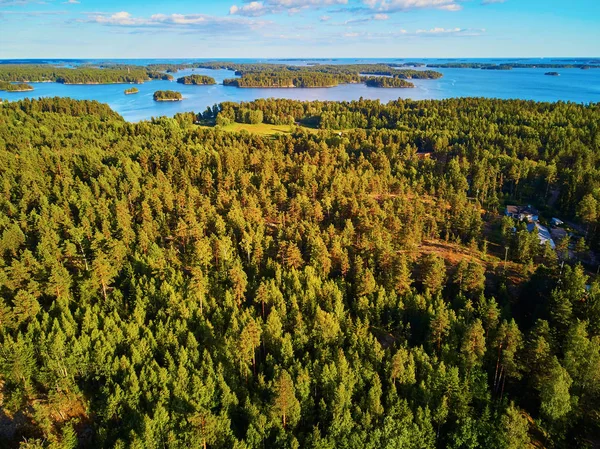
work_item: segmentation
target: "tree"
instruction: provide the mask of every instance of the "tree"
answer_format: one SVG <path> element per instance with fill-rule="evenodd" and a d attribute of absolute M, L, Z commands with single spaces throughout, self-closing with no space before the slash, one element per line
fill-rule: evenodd
<path fill-rule="evenodd" d="M 540 409 L 543 415 L 552 421 L 556 421 L 566 416 L 571 410 L 571 397 L 569 392 L 572 382 L 572 380 L 568 373 L 560 364 L 558 360 L 555 356 L 551 363 L 551 367 L 546 379 L 541 385 L 540 394 L 540 398 L 541 402 Z"/>
<path fill-rule="evenodd" d="M 260 339 L 262 331 L 254 319 L 249 319 L 249 320 L 240 333 L 238 344 L 238 356 L 242 365 L 243 366 L 251 361 L 252 362 L 253 370 L 256 374 L 256 349 L 260 344 Z"/>
<path fill-rule="evenodd" d="M 528 447 L 530 440 L 528 433 L 529 427 L 527 419 L 519 409 L 511 402 L 509 406 L 501 417 L 503 446 L 506 449 L 520 449 Z"/>
<path fill-rule="evenodd" d="M 285 429 L 290 417 L 298 413 L 299 413 L 300 405 L 295 395 L 293 380 L 287 371 L 283 370 L 280 374 L 274 385 L 274 391 L 275 395 L 273 401 L 272 409 L 277 415 L 281 417 L 283 428 Z"/>
<path fill-rule="evenodd" d="M 600 208 L 596 199 L 592 194 L 586 194 L 579 203 L 577 207 L 577 216 L 587 225 L 586 236 L 589 231 L 590 225 L 598 219 L 598 215 L 600 212 Z"/>
<path fill-rule="evenodd" d="M 433 309 L 430 323 L 431 339 L 435 344 L 439 355 L 441 349 L 441 343 L 444 337 L 448 335 L 450 324 L 450 314 L 444 301 L 440 299 L 441 300 L 436 301 Z"/>
<path fill-rule="evenodd" d="M 469 371 L 475 366 L 480 364 L 485 353 L 486 349 L 484 331 L 481 320 L 477 319 L 468 326 L 465 332 L 461 346 L 461 353 L 468 371 Z"/>
<path fill-rule="evenodd" d="M 498 353 L 494 378 L 494 386 L 496 393 L 500 393 L 501 398 L 503 395 L 505 383 L 507 377 L 519 378 L 519 365 L 516 357 L 517 353 L 522 347 L 522 335 L 514 319 L 509 322 L 505 321 L 501 324 L 496 336 L 495 346 Z"/>
<path fill-rule="evenodd" d="M 193 297 L 197 299 L 199 303 L 200 314 L 203 314 L 203 308 L 204 300 L 208 292 L 208 281 L 200 267 L 195 267 L 191 269 L 190 289 Z"/>
<path fill-rule="evenodd" d="M 391 359 L 390 374 L 391 379 L 394 384 L 398 382 L 402 385 L 410 385 L 416 383 L 415 368 L 415 363 L 414 358 L 411 352 L 405 348 L 399 348 Z"/>
<path fill-rule="evenodd" d="M 475 294 L 482 292 L 484 288 L 485 280 L 485 266 L 474 261 L 467 261 L 464 259 L 459 262 L 454 278 L 454 282 L 458 284 L 460 292 L 465 292 Z"/>
<path fill-rule="evenodd" d="M 446 269 L 444 261 L 442 258 L 434 254 L 429 254 L 423 258 L 421 269 L 422 271 L 422 282 L 425 289 L 430 291 L 432 294 L 436 294 L 441 291 L 446 279 Z"/>

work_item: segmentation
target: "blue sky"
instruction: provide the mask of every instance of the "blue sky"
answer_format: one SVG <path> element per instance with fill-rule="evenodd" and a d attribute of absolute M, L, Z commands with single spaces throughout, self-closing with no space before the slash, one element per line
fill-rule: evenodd
<path fill-rule="evenodd" d="M 260 1 L 224 0 L 119 1 L 113 0 L 0 0 L 0 58 L 215 58 L 354 57 L 459 57 L 600 56 L 600 0 L 264 0 Z"/>

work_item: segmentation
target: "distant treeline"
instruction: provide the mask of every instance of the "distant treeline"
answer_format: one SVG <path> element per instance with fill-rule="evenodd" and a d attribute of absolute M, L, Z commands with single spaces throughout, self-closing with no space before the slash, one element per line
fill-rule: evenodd
<path fill-rule="evenodd" d="M 528 68 L 551 69 L 553 68 L 558 69 L 585 69 L 600 68 L 600 65 L 578 64 L 542 63 L 544 64 L 518 63 L 505 63 L 501 64 L 466 62 L 460 63 L 451 63 L 431 64 L 427 64 L 427 67 L 434 68 L 465 68 L 476 69 L 499 70 L 510 70 L 514 68 Z"/>
<path fill-rule="evenodd" d="M 425 66 L 421 63 L 387 64 L 350 64 L 312 65 L 308 67 L 304 66 L 262 63 L 237 63 L 216 61 L 218 62 L 208 62 L 177 64 L 155 64 L 147 66 L 149 70 L 158 71 L 173 71 L 197 68 L 215 70 L 233 70 L 237 76 L 243 77 L 247 75 L 255 76 L 259 74 L 266 74 L 282 76 L 282 74 L 289 76 L 300 73 L 304 76 L 307 73 L 313 74 L 318 73 L 336 75 L 356 76 L 363 74 L 400 77 L 406 79 L 436 79 L 442 77 L 441 73 L 428 70 L 421 70 L 399 69 L 399 67 L 410 67 Z M 343 81 L 347 82 L 359 82 L 357 81 Z"/>
<path fill-rule="evenodd" d="M 169 80 L 174 78 L 170 75 L 136 66 L 126 67 L 113 66 L 109 68 L 87 67 L 68 68 L 45 65 L 0 65 L 0 80 L 11 82 L 54 82 L 66 84 L 100 84 L 123 83 L 142 83 L 151 79 L 158 79 Z"/>
<path fill-rule="evenodd" d="M 215 79 L 211 77 L 203 75 L 194 74 L 187 76 L 181 77 L 177 79 L 177 83 L 189 85 L 212 85 L 216 84 Z"/>

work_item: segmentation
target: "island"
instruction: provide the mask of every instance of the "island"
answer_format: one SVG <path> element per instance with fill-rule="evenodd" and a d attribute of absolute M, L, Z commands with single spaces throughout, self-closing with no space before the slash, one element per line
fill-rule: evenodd
<path fill-rule="evenodd" d="M 386 77 L 383 76 L 379 77 L 365 77 L 365 83 L 368 87 L 385 88 L 414 88 L 415 86 L 413 83 L 409 82 L 404 79 L 396 77 Z"/>
<path fill-rule="evenodd" d="M 0 81 L 0 91 L 15 92 L 20 92 L 33 91 L 34 89 L 31 85 L 24 83 L 13 83 L 5 81 Z"/>
<path fill-rule="evenodd" d="M 180 92 L 168 90 L 164 90 L 166 91 L 156 91 L 153 96 L 154 101 L 160 102 L 175 101 L 182 101 L 183 99 L 182 95 Z"/>
<path fill-rule="evenodd" d="M 261 72 L 244 73 L 240 78 L 224 80 L 223 84 L 226 86 L 234 86 L 242 88 L 317 88 L 334 87 L 339 84 L 358 83 L 362 82 L 358 74 L 336 73 L 325 73 L 318 71 L 305 71 L 281 69 L 270 72 L 265 71 Z"/>
<path fill-rule="evenodd" d="M 130 95 L 139 93 L 139 89 L 132 87 L 133 88 L 126 89 L 124 92 L 125 95 Z"/>
<path fill-rule="evenodd" d="M 0 68 L 0 81 L 13 82 L 54 82 L 64 84 L 79 84 L 83 85 L 104 84 L 135 83 L 139 84 L 152 79 L 168 79 L 170 75 L 149 70 L 144 67 L 136 66 L 120 66 L 96 67 L 82 66 L 73 68 L 59 67 L 51 65 L 36 64 L 2 64 Z"/>
<path fill-rule="evenodd" d="M 545 75 L 548 76 L 560 76 L 560 73 L 553 71 L 549 72 L 546 72 Z"/>
<path fill-rule="evenodd" d="M 301 66 L 267 63 L 239 63 L 218 61 L 214 62 L 189 63 L 181 64 L 152 64 L 146 68 L 151 71 L 172 71 L 197 68 L 217 70 L 218 69 L 234 71 L 237 78 L 227 79 L 222 83 L 226 86 L 233 86 L 241 88 L 301 88 L 334 87 L 340 84 L 360 83 L 365 81 L 360 78 L 366 75 L 383 76 L 405 79 L 437 79 L 443 77 L 442 73 L 431 70 L 423 70 L 407 69 L 408 65 L 379 63 L 375 64 L 314 64 L 307 66 Z M 413 67 L 417 66 L 421 67 L 425 64 L 409 63 Z"/>
<path fill-rule="evenodd" d="M 193 74 L 193 75 L 184 76 L 177 79 L 177 83 L 188 85 L 215 85 L 216 83 L 215 79 L 211 77 L 204 75 Z"/>

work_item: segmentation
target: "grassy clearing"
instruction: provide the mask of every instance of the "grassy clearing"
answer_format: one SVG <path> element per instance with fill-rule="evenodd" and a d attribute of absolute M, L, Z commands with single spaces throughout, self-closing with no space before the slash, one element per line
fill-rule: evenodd
<path fill-rule="evenodd" d="M 228 132 L 236 132 L 247 131 L 247 132 L 263 136 L 273 136 L 279 134 L 291 134 L 296 128 L 300 128 L 306 131 L 313 133 L 319 131 L 316 129 L 304 126 L 286 125 L 276 125 L 264 123 L 258 124 L 232 123 L 228 125 L 219 128 Z M 211 128 L 215 126 L 207 124 L 200 124 L 199 126 L 206 128 Z"/>
<path fill-rule="evenodd" d="M 232 123 L 232 124 L 222 127 L 221 128 L 222 130 L 230 132 L 239 132 L 244 130 L 248 132 L 264 136 L 267 136 L 279 134 L 291 134 L 293 127 L 290 125 L 275 125 L 263 123 L 259 124 Z M 200 125 L 203 127 L 209 128 L 211 126 Z"/>

